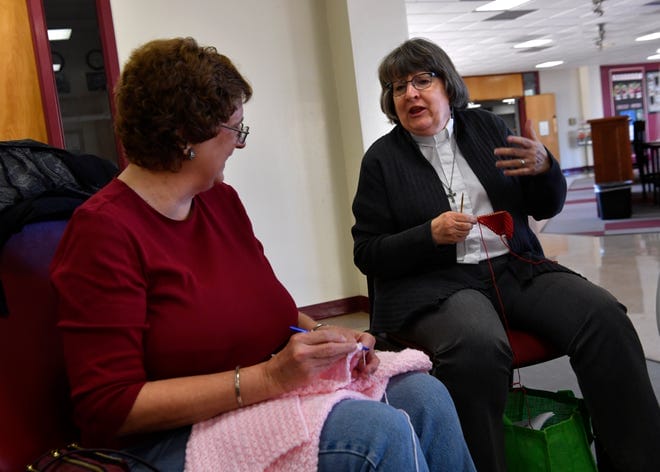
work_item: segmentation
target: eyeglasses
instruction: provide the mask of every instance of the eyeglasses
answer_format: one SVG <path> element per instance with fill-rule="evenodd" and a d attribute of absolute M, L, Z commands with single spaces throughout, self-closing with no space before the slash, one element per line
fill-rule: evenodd
<path fill-rule="evenodd" d="M 221 124 L 219 125 L 220 127 L 235 131 L 237 132 L 237 139 L 236 137 L 237 144 L 245 144 L 247 136 L 249 133 L 249 126 L 244 126 L 243 123 L 240 123 L 240 128 L 236 128 L 228 126 Z"/>
<path fill-rule="evenodd" d="M 431 86 L 433 77 L 438 77 L 434 72 L 425 72 L 413 76 L 411 80 L 405 81 L 399 81 L 388 84 L 389 87 L 394 97 L 398 97 L 404 95 L 408 88 L 408 83 L 411 83 L 416 90 L 423 90 L 428 88 Z"/>

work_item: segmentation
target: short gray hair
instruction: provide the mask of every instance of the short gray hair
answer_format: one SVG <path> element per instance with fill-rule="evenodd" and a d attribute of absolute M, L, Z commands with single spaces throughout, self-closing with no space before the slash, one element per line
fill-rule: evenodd
<path fill-rule="evenodd" d="M 443 81 L 450 105 L 454 109 L 461 109 L 466 108 L 469 100 L 469 93 L 465 84 L 449 57 L 442 48 L 427 39 L 415 38 L 406 41 L 389 53 L 382 61 L 378 70 L 378 75 L 382 90 L 380 100 L 381 108 L 391 122 L 399 124 L 399 120 L 395 109 L 391 86 L 394 81 L 401 80 L 413 73 L 422 71 L 435 73 L 437 77 Z"/>

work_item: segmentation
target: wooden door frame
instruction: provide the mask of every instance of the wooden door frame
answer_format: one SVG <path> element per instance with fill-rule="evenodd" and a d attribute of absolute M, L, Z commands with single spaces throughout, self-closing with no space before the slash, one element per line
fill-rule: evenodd
<path fill-rule="evenodd" d="M 47 29 L 43 4 L 41 0 L 27 0 L 28 14 L 30 20 L 34 52 L 41 95 L 45 122 L 48 139 L 48 144 L 64 149 L 64 140 L 62 119 L 58 99 L 54 74 L 53 75 L 51 50 L 47 35 Z"/>
<path fill-rule="evenodd" d="M 61 148 L 65 148 L 63 126 L 55 79 L 52 68 L 51 50 L 47 35 L 47 28 L 44 8 L 42 0 L 26 0 L 29 14 L 35 56 L 48 138 L 50 145 Z M 119 66 L 115 35 L 110 4 L 110 0 L 96 0 L 97 18 L 99 33 L 102 45 L 106 77 L 106 86 L 111 96 L 119 77 Z M 126 163 L 122 147 L 119 141 L 115 139 L 120 168 L 124 168 Z M 110 99 L 110 106 L 111 116 L 115 116 L 115 107 L 114 100 Z"/>

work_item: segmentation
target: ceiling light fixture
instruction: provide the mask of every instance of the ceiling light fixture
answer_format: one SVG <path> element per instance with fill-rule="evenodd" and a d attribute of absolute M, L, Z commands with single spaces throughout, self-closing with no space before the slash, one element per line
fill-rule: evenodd
<path fill-rule="evenodd" d="M 475 9 L 480 12 L 486 11 L 502 11 L 511 9 L 516 7 L 529 1 L 530 0 L 495 0 Z"/>
<path fill-rule="evenodd" d="M 533 48 L 542 46 L 550 43 L 553 41 L 550 39 L 534 39 L 532 40 L 527 41 L 514 45 L 513 47 L 517 49 L 529 48 Z"/>
<path fill-rule="evenodd" d="M 535 67 L 538 68 L 549 68 L 558 66 L 564 63 L 564 61 L 549 61 L 547 62 L 541 63 L 536 65 Z"/>
<path fill-rule="evenodd" d="M 598 15 L 601 16 L 605 13 L 602 7 L 603 0 L 592 0 L 593 4 L 593 12 Z"/>
<path fill-rule="evenodd" d="M 605 36 L 605 23 L 599 23 L 598 26 L 598 37 L 595 42 L 596 46 L 601 50 L 603 49 Z"/>
<path fill-rule="evenodd" d="M 651 40 L 660 39 L 660 32 L 656 32 L 654 33 L 653 33 L 641 36 L 635 39 L 635 41 L 647 41 Z"/>
<path fill-rule="evenodd" d="M 72 29 L 68 28 L 64 28 L 60 29 L 48 29 L 47 32 L 49 41 L 53 41 L 68 40 L 70 39 L 72 33 Z"/>
<path fill-rule="evenodd" d="M 656 61 L 660 60 L 660 53 L 658 54 L 652 55 L 647 57 L 647 60 Z"/>

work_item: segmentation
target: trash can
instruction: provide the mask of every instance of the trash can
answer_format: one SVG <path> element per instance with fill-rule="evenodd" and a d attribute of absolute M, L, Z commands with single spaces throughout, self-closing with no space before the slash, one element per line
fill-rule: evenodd
<path fill-rule="evenodd" d="M 594 185 L 594 189 L 596 197 L 598 217 L 602 219 L 617 219 L 630 218 L 632 211 L 631 194 L 632 180 L 624 181 L 600 183 Z"/>

